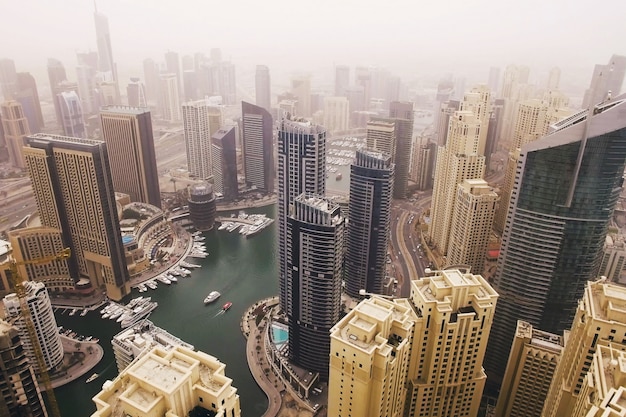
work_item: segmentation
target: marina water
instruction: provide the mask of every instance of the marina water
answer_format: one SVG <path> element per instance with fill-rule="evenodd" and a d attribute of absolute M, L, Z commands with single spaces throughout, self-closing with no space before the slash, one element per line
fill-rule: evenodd
<path fill-rule="evenodd" d="M 240 329 L 240 320 L 245 310 L 257 300 L 278 294 L 276 239 L 276 221 L 255 236 L 247 238 L 236 231 L 232 232 L 214 230 L 204 233 L 206 249 L 209 254 L 206 258 L 187 258 L 188 262 L 203 266 L 193 269 L 190 277 L 178 279 L 178 283 L 167 285 L 160 283 L 156 290 L 149 290 L 141 295 L 151 297 L 160 306 L 148 317 L 155 325 L 191 344 L 198 350 L 214 356 L 226 365 L 225 375 L 233 380 L 232 385 L 237 389 L 240 396 L 242 415 L 249 417 L 261 416 L 267 408 L 267 399 L 250 374 L 246 360 L 245 341 Z M 92 335 L 100 339 L 99 343 L 105 350 L 105 357 L 95 368 L 79 379 L 54 390 L 63 417 L 88 416 L 95 412 L 95 405 L 91 399 L 100 390 L 104 381 L 114 378 L 118 374 L 110 341 L 114 335 L 121 331 L 120 324 L 114 320 L 102 319 L 98 311 L 90 312 L 85 316 L 62 314 L 59 309 L 56 314 L 58 324 L 84 335 Z M 275 205 L 263 208 L 245 209 L 246 213 L 264 213 L 273 219 L 276 215 Z M 204 305 L 203 300 L 214 289 L 222 294 L 217 301 L 209 305 Z M 234 304 L 225 314 L 217 315 L 222 305 L 229 301 Z M 94 372 L 101 374 L 99 378 L 87 385 L 84 381 Z M 122 301 L 126 302 L 139 295 L 136 289 L 130 296 Z"/>

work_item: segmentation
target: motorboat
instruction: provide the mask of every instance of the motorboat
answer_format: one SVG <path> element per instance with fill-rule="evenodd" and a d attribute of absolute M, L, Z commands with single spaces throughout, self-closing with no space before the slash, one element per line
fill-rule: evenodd
<path fill-rule="evenodd" d="M 88 379 L 87 377 L 86 383 L 88 383 L 92 382 L 99 377 L 99 374 L 96 373 L 92 374 Z"/>
<path fill-rule="evenodd" d="M 157 288 L 157 284 L 153 281 L 148 281 L 144 284 L 151 289 L 153 289 L 153 290 Z"/>
<path fill-rule="evenodd" d="M 221 295 L 218 291 L 212 291 L 205 297 L 204 302 L 205 305 L 213 302 L 218 299 Z"/>
<path fill-rule="evenodd" d="M 232 302 L 227 302 L 227 303 L 223 305 L 222 310 L 222 311 L 226 312 L 232 305 Z"/>

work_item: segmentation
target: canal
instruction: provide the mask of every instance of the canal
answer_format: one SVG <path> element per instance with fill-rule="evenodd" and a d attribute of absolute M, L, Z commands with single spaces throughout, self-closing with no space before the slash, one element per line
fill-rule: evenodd
<path fill-rule="evenodd" d="M 240 320 L 246 308 L 258 300 L 278 294 L 276 239 L 276 222 L 249 239 L 235 232 L 213 230 L 204 233 L 206 246 L 209 256 L 205 258 L 187 258 L 189 262 L 203 266 L 193 270 L 190 278 L 178 278 L 178 283 L 169 286 L 159 283 L 157 290 L 149 290 L 142 296 L 151 296 L 159 305 L 149 318 L 153 323 L 185 341 L 194 345 L 196 349 L 214 356 L 226 364 L 226 376 L 230 378 L 240 397 L 242 415 L 249 417 L 261 416 L 267 408 L 267 399 L 255 382 L 248 369 L 245 350 L 245 340 L 240 330 Z M 100 344 L 105 350 L 105 356 L 98 366 L 83 377 L 54 391 L 63 417 L 88 416 L 95 411 L 95 405 L 91 399 L 101 388 L 103 381 L 116 377 L 117 371 L 110 341 L 121 329 L 119 323 L 101 317 L 98 312 L 90 312 L 85 316 L 62 314 L 58 312 L 56 316 L 58 324 L 84 335 L 92 335 L 100 339 Z M 204 297 L 215 289 L 222 294 L 218 302 L 205 306 L 203 302 Z M 275 205 L 266 208 L 246 209 L 246 213 L 263 213 L 275 219 Z M 228 300 L 234 304 L 225 314 L 215 315 Z M 94 372 L 102 374 L 96 381 L 86 384 L 85 379 Z M 132 295 L 126 301 L 140 294 L 134 289 Z"/>

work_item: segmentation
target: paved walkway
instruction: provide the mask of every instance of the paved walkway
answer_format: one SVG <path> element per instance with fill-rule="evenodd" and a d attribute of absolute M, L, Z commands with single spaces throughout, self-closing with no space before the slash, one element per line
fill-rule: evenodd
<path fill-rule="evenodd" d="M 56 388 L 80 378 L 93 369 L 102 359 L 104 355 L 104 349 L 97 343 L 93 342 L 81 341 L 61 335 L 61 339 L 64 353 L 63 364 L 64 370 L 55 374 L 50 374 L 52 388 Z"/>

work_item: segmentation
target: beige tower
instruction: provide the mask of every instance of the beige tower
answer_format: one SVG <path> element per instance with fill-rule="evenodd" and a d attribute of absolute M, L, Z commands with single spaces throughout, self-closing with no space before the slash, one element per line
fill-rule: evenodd
<path fill-rule="evenodd" d="M 18 274 L 30 281 L 42 281 L 49 293 L 53 294 L 66 291 L 75 288 L 75 283 L 71 276 L 67 259 L 59 259 L 40 264 L 32 263 L 28 264 L 27 261 L 34 261 L 45 258 L 50 258 L 57 255 L 63 251 L 64 247 L 62 234 L 59 229 L 50 227 L 41 226 L 18 229 L 9 232 L 9 240 L 13 249 L 13 256 L 17 262 Z"/>
<path fill-rule="evenodd" d="M 582 385 L 580 394 L 570 417 L 617 417 L 626 415 L 626 353 L 623 347 L 606 346 L 600 345 L 593 356 L 593 360 L 589 371 L 586 375 Z"/>
<path fill-rule="evenodd" d="M 498 199 L 498 195 L 493 190 L 483 179 L 468 179 L 457 186 L 457 191 L 452 218 L 447 261 L 447 265 L 466 265 L 471 267 L 472 272 L 481 274 L 484 268 L 484 261 Z"/>
<path fill-rule="evenodd" d="M 456 198 L 457 185 L 466 179 L 483 178 L 485 167 L 485 157 L 479 153 L 481 132 L 481 123 L 477 116 L 471 111 L 457 111 L 450 120 L 447 142 L 445 147 L 439 147 L 434 179 L 431 222 L 429 230 L 429 238 L 441 255 L 446 255 L 448 250 L 454 205 Z"/>
<path fill-rule="evenodd" d="M 164 74 L 161 74 L 159 80 L 159 94 L 158 107 L 161 118 L 170 122 L 179 122 L 181 119 L 181 114 L 179 98 L 178 83 L 177 75 L 173 73 L 168 73 Z"/>
<path fill-rule="evenodd" d="M 402 415 L 406 396 L 405 380 L 408 369 L 413 340 L 414 328 L 417 317 L 406 299 L 396 303 L 375 296 L 360 303 L 331 329 L 331 337 L 328 412 L 328 416 L 380 417 L 398 417 Z"/>
<path fill-rule="evenodd" d="M 346 97 L 324 97 L 324 119 L 323 124 L 330 133 L 345 131 L 349 129 L 349 103 Z"/>
<path fill-rule="evenodd" d="M 395 122 L 391 119 L 373 118 L 367 122 L 366 133 L 366 140 L 368 148 L 374 149 L 391 155 L 393 161 L 395 157 L 396 149 Z"/>
<path fill-rule="evenodd" d="M 495 417 L 540 417 L 544 402 L 557 364 L 560 359 L 564 342 L 563 337 L 536 329 L 529 323 L 518 320 L 516 333 L 512 345 L 495 412 Z"/>
<path fill-rule="evenodd" d="M 22 150 L 24 138 L 31 133 L 29 129 L 28 121 L 24 114 L 22 106 L 19 102 L 11 100 L 3 103 L 0 107 L 1 120 L 4 132 L 5 140 L 9 154 L 10 161 L 16 168 L 25 168 L 24 159 Z"/>
<path fill-rule="evenodd" d="M 213 356 L 181 346 L 176 346 L 171 349 L 156 347 L 132 363 L 113 380 L 105 382 L 101 391 L 92 398 L 97 408 L 91 417 L 106 417 L 116 415 L 140 415 L 146 417 L 177 416 L 187 416 L 197 405 L 209 411 L 209 415 L 235 417 L 241 417 L 239 394 L 232 384 L 232 380 L 225 375 L 225 365 Z"/>
<path fill-rule="evenodd" d="M 418 316 L 413 345 L 407 384 L 408 389 L 404 415 L 423 417 L 476 416 L 486 378 L 482 365 L 498 295 L 482 276 L 473 274 L 456 269 L 435 271 L 432 275 L 411 282 L 411 301 Z"/>
<path fill-rule="evenodd" d="M 296 113 L 298 116 L 305 117 L 311 117 L 311 85 L 310 76 L 306 75 L 296 77 L 291 80 L 291 93 L 297 98 Z"/>
<path fill-rule="evenodd" d="M 566 343 L 561 360 L 557 366 L 545 403 L 542 416 L 547 417 L 574 416 L 586 416 L 590 414 L 580 414 L 576 404 L 587 399 L 583 388 L 585 377 L 590 371 L 594 356 L 600 346 L 610 346 L 618 350 L 626 350 L 626 292 L 625 287 L 599 280 L 595 282 L 589 282 L 579 303 Z M 621 414 L 604 414 L 613 416 Z M 598 368 L 598 372 L 604 371 Z"/>
<path fill-rule="evenodd" d="M 478 155 L 484 155 L 488 130 L 489 119 L 491 104 L 491 96 L 489 88 L 487 85 L 477 85 L 468 92 L 465 93 L 463 99 L 460 104 L 460 111 L 470 111 L 475 114 L 480 123 L 480 129 L 477 150 Z"/>

